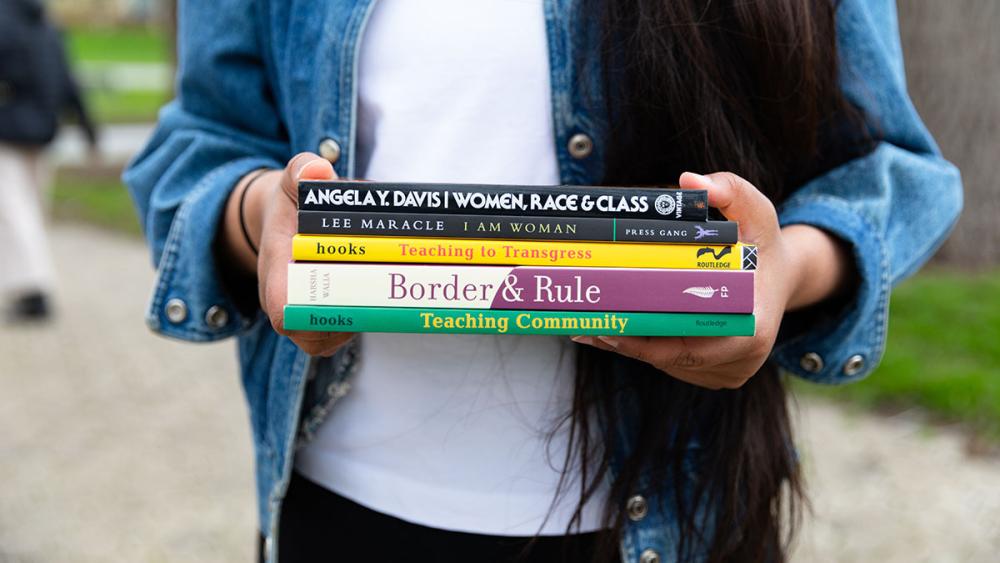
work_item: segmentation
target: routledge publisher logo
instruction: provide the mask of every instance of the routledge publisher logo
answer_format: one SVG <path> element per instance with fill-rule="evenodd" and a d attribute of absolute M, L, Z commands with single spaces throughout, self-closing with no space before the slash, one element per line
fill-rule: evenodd
<path fill-rule="evenodd" d="M 713 256 L 715 260 L 720 260 L 724 257 L 732 252 L 732 246 L 727 246 L 717 251 L 710 247 L 701 248 L 697 251 L 696 258 L 701 258 L 704 254 L 709 254 Z"/>

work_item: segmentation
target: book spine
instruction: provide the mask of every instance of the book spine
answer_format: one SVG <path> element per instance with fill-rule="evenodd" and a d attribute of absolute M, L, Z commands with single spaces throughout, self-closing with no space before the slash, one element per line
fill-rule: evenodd
<path fill-rule="evenodd" d="M 298 201 L 300 211 L 335 211 L 494 215 L 514 215 L 560 217 L 640 218 L 663 220 L 704 221 L 708 219 L 707 193 L 703 190 L 682 190 L 675 188 L 645 188 L 578 186 L 548 186 L 392 183 L 345 181 L 305 181 L 299 183 Z"/>
<path fill-rule="evenodd" d="M 298 234 L 293 237 L 293 260 L 300 261 L 418 263 L 436 263 L 498 265 L 659 268 L 680 269 L 751 270 L 756 268 L 756 246 L 744 244 L 707 246 L 676 244 L 535 241 L 531 240 L 474 240 L 466 239 L 323 236 Z"/>
<path fill-rule="evenodd" d="M 289 330 L 346 332 L 441 333 L 484 334 L 561 335 L 684 336 L 749 336 L 754 334 L 754 316 L 679 313 L 579 312 L 523 310 L 508 311 L 463 309 L 350 307 L 337 307 L 286 305 L 284 312 L 284 329 Z"/>
<path fill-rule="evenodd" d="M 298 232 L 304 234 L 329 235 L 356 235 L 410 237 L 436 237 L 490 239 L 513 239 L 640 242 L 668 243 L 733 244 L 737 241 L 737 223 L 726 221 L 696 222 L 643 219 L 588 217 L 489 216 L 460 214 L 388 213 L 300 211 L 298 215 Z"/>
<path fill-rule="evenodd" d="M 469 309 L 658 312 L 715 313 L 753 313 L 754 272 L 691 270 L 549 267 L 439 266 L 388 264 L 325 264 L 304 262 L 288 264 L 288 304 L 305 305 L 384 307 L 423 307 Z"/>

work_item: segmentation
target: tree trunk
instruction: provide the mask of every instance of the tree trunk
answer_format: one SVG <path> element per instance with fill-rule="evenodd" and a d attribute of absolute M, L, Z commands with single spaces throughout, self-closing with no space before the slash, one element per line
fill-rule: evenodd
<path fill-rule="evenodd" d="M 945 157 L 961 169 L 965 191 L 965 207 L 959 223 L 938 258 L 947 263 L 969 267 L 984 267 L 1000 264 L 1000 194 L 996 178 L 1000 173 L 1000 31 L 1000 0 L 899 0 L 898 5 L 902 40 L 909 88 L 916 107 L 940 145 Z"/>

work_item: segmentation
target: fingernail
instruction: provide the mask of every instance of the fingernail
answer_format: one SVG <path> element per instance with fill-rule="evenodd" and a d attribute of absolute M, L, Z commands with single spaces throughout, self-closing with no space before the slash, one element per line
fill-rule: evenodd
<path fill-rule="evenodd" d="M 703 185 L 713 185 L 712 179 L 707 176 L 693 172 L 688 171 L 684 172 L 682 176 L 686 175 Z"/>
<path fill-rule="evenodd" d="M 620 346 L 620 341 L 611 337 L 599 336 L 598 340 L 616 349 Z"/>
<path fill-rule="evenodd" d="M 298 173 L 298 180 L 309 179 L 316 179 L 315 176 L 328 176 L 332 168 L 326 160 L 320 159 L 316 159 L 308 162 L 301 167 Z"/>
<path fill-rule="evenodd" d="M 593 345 L 595 340 L 591 337 L 585 336 L 575 336 L 570 339 L 575 342 L 587 345 Z"/>

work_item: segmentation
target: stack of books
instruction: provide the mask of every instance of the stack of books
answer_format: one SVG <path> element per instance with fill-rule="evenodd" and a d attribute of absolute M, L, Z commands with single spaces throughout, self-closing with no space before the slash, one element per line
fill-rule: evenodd
<path fill-rule="evenodd" d="M 709 220 L 706 191 L 695 190 L 569 186 L 529 186 L 312 181 L 300 183 L 298 228 L 288 275 L 288 299 L 284 323 L 286 329 L 349 332 L 683 336 L 753 335 L 753 305 L 756 246 L 738 243 L 736 223 Z"/>

